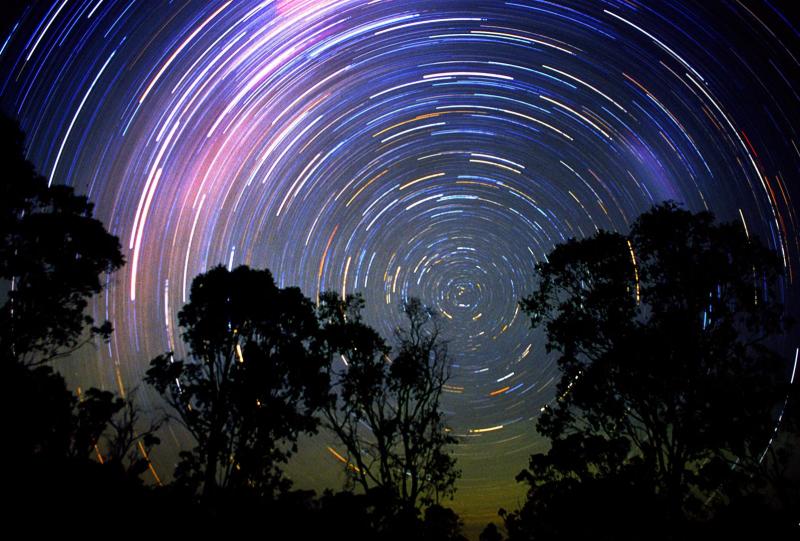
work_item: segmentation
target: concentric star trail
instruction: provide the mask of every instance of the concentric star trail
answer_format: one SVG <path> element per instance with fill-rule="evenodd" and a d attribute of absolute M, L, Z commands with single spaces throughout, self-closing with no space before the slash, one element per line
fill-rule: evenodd
<path fill-rule="evenodd" d="M 780 253 L 788 274 L 781 291 L 789 310 L 797 310 L 800 244 L 794 199 L 799 195 L 800 36 L 783 3 L 745 0 L 727 2 L 549 1 L 482 2 L 444 1 L 57 0 L 39 2 L 12 15 L 0 36 L 0 104 L 28 133 L 29 157 L 50 182 L 72 185 L 96 202 L 96 213 L 123 244 L 128 262 L 93 306 L 97 317 L 112 320 L 116 329 L 111 343 L 88 353 L 71 378 L 125 393 L 140 382 L 151 358 L 169 349 L 182 352 L 176 313 L 186 301 L 192 277 L 217 264 L 269 267 L 281 286 L 298 285 L 312 298 L 325 289 L 365 295 L 368 319 L 387 337 L 402 320 L 399 307 L 406 296 L 418 296 L 439 311 L 455 365 L 444 406 L 460 444 L 456 450 L 463 475 L 455 506 L 470 521 L 491 521 L 499 506 L 514 507 L 520 492 L 513 477 L 544 444 L 533 429 L 537 413 L 553 396 L 558 371 L 516 303 L 534 288 L 534 267 L 557 243 L 604 229 L 626 231 L 633 219 L 656 202 L 673 198 L 692 210 L 711 209 L 723 220 L 736 220 Z M 338 486 L 341 466 L 323 435 L 308 442 L 290 470 L 299 487 Z M 181 437 L 178 433 L 158 450 L 155 462 L 167 473 Z M 796 337 L 785 338 L 787 366 L 795 355 Z M 159 398 L 142 388 L 137 396 L 153 409 Z"/>

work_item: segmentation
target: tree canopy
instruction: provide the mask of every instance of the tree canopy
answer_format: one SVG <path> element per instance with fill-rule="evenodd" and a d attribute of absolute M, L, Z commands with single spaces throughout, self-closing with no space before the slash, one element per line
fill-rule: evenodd
<path fill-rule="evenodd" d="M 141 496 L 145 490 L 138 476 L 150 466 L 146 454 L 157 442 L 158 419 L 143 427 L 141 412 L 130 397 L 124 398 L 96 388 L 69 390 L 55 359 L 69 355 L 98 338 L 108 338 L 112 330 L 109 322 L 97 325 L 87 311 L 89 300 L 103 289 L 109 274 L 124 264 L 119 242 L 93 215 L 93 205 L 68 186 L 48 184 L 25 157 L 24 136 L 16 122 L 0 114 L 0 160 L 5 168 L 0 184 L 0 375 L 5 386 L 2 395 L 2 425 L 8 441 L 1 450 L 3 462 L 9 466 L 4 485 L 12 501 L 6 510 L 21 523 L 26 517 L 40 519 L 41 509 L 68 517 L 78 512 L 92 494 L 103 492 L 119 507 Z M 95 502 L 98 515 L 116 516 L 111 503 Z"/>
<path fill-rule="evenodd" d="M 314 414 L 328 396 L 322 358 L 313 348 L 318 326 L 313 304 L 296 288 L 277 288 L 269 270 L 258 270 L 243 266 L 231 270 L 218 266 L 196 277 L 192 284 L 189 303 L 178 314 L 189 355 L 186 360 L 176 360 L 171 352 L 154 359 L 146 378 L 167 400 L 181 424 L 189 431 L 196 443 L 194 450 L 183 452 L 175 474 L 178 480 L 209 499 L 221 488 L 268 497 L 289 486 L 281 467 L 296 449 L 297 438 L 302 433 L 315 433 L 318 423 Z"/>
<path fill-rule="evenodd" d="M 457 441 L 447 431 L 439 403 L 443 388 L 449 377 L 449 364 L 445 345 L 440 336 L 435 314 L 417 299 L 411 299 L 402 306 L 409 326 L 396 330 L 397 347 L 394 352 L 378 334 L 363 322 L 361 315 L 363 300 L 352 295 L 343 300 L 334 293 L 321 295 L 319 312 L 322 323 L 323 340 L 330 360 L 329 375 L 335 395 L 324 411 L 327 424 L 344 446 L 346 467 L 349 479 L 366 491 L 380 489 L 412 508 L 419 503 L 430 504 L 452 495 L 459 472 L 447 447 Z M 347 364 L 339 370 L 334 362 L 339 356 Z"/>
<path fill-rule="evenodd" d="M 531 456 L 530 467 L 517 478 L 530 484 L 527 502 L 520 510 L 505 516 L 512 538 L 548 539 L 565 534 L 623 538 L 642 534 L 630 525 L 645 523 L 668 536 L 690 522 L 711 520 L 717 506 L 736 496 L 758 464 L 769 441 L 788 378 L 787 362 L 774 350 L 775 338 L 785 330 L 786 322 L 777 291 L 782 274 L 779 258 L 735 223 L 716 224 L 710 212 L 691 213 L 665 202 L 639 217 L 627 235 L 602 231 L 591 237 L 558 245 L 538 267 L 539 287 L 520 303 L 534 325 L 545 327 L 548 351 L 556 353 L 561 374 L 555 401 L 543 409 L 535 426 L 552 443 L 549 452 Z M 585 521 L 570 521 L 568 517 L 577 507 L 587 513 Z"/>
<path fill-rule="evenodd" d="M 0 352 L 25 364 L 41 364 L 58 356 L 70 353 L 97 335 L 107 337 L 111 331 L 110 323 L 96 326 L 92 317 L 86 313 L 88 299 L 102 290 L 104 283 L 103 275 L 121 267 L 124 262 L 118 238 L 107 231 L 102 223 L 93 217 L 93 206 L 86 197 L 77 195 L 71 187 L 60 185 L 49 186 L 25 158 L 24 135 L 14 121 L 0 115 L 0 147 L 3 153 L 4 179 L 0 186 L 0 278 L 5 290 L 4 301 L 0 310 Z"/>

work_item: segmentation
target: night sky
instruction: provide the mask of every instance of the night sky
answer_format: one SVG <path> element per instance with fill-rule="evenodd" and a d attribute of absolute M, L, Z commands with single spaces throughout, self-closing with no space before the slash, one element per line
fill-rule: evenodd
<path fill-rule="evenodd" d="M 795 201 L 800 195 L 800 32 L 787 13 L 794 1 L 598 1 L 442 2 L 438 1 L 54 0 L 7 6 L 0 37 L 0 107 L 19 120 L 28 137 L 28 157 L 51 183 L 69 184 L 95 201 L 96 214 L 121 241 L 127 262 L 93 305 L 96 319 L 110 319 L 117 329 L 109 345 L 86 350 L 81 361 L 69 365 L 71 383 L 128 392 L 139 384 L 151 358 L 169 349 L 183 354 L 176 315 L 186 300 L 191 278 L 217 264 L 268 267 L 280 286 L 297 285 L 312 299 L 322 290 L 363 293 L 369 322 L 387 337 L 402 320 L 399 307 L 406 296 L 417 296 L 440 311 L 454 366 L 443 407 L 460 443 L 455 450 L 463 475 L 454 505 L 468 522 L 495 520 L 497 507 L 516 507 L 524 490 L 513 481 L 531 453 L 545 449 L 533 428 L 538 411 L 552 398 L 558 374 L 541 333 L 533 331 L 516 303 L 534 288 L 534 267 L 560 241 L 593 234 L 598 228 L 626 231 L 635 217 L 656 202 L 672 198 L 692 210 L 710 209 L 723 220 L 735 220 L 781 254 L 788 275 L 780 291 L 789 311 L 797 313 L 800 251 Z M 327 448 L 336 444 L 323 434 L 305 443 L 289 470 L 299 488 L 341 487 L 342 466 Z M 183 434 L 168 435 L 153 457 L 157 472 L 167 480 Z M 142 385 L 136 397 L 149 410 L 162 407 L 159 397 Z M 789 371 L 796 359 L 797 336 L 780 343 Z"/>

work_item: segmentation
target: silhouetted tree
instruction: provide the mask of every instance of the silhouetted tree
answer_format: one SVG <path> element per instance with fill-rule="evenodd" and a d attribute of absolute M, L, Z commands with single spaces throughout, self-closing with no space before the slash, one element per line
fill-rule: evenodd
<path fill-rule="evenodd" d="M 4 429 L 13 435 L 14 444 L 5 449 L 3 453 L 12 453 L 16 460 L 26 462 L 31 459 L 44 460 L 86 459 L 94 454 L 94 449 L 109 420 L 122 406 L 121 401 L 115 399 L 111 393 L 90 389 L 81 400 L 68 390 L 62 376 L 46 366 L 31 368 L 12 362 L 2 366 L 4 380 L 9 386 L 9 392 L 4 396 L 3 413 L 5 418 Z"/>
<path fill-rule="evenodd" d="M 269 270 L 257 270 L 242 266 L 230 271 L 220 265 L 193 279 L 189 303 L 183 307 L 178 316 L 189 351 L 188 360 L 174 360 L 171 352 L 153 360 L 146 378 L 166 399 L 173 409 L 176 417 L 197 442 L 193 450 L 182 453 L 176 472 L 176 480 L 201 493 L 205 501 L 212 501 L 219 490 L 269 497 L 289 485 L 280 468 L 295 450 L 299 433 L 315 433 L 318 423 L 314 413 L 328 395 L 322 359 L 311 347 L 318 329 L 314 305 L 296 288 L 277 288 Z"/>
<path fill-rule="evenodd" d="M 321 295 L 319 310 L 324 346 L 331 363 L 328 368 L 335 395 L 324 411 L 326 422 L 344 447 L 348 480 L 366 491 L 378 489 L 398 500 L 402 507 L 415 509 L 418 504 L 427 505 L 452 495 L 459 472 L 447 447 L 457 441 L 447 432 L 439 403 L 443 388 L 449 377 L 449 367 L 445 345 L 441 339 L 435 314 L 417 299 L 410 299 L 403 307 L 409 326 L 396 332 L 397 348 L 390 359 L 390 349 L 383 339 L 362 321 L 363 300 L 352 295 L 342 300 L 334 292 Z M 347 364 L 341 369 L 335 368 L 340 358 Z"/>
<path fill-rule="evenodd" d="M 467 541 L 462 532 L 463 524 L 459 517 L 452 509 L 446 508 L 438 504 L 434 504 L 425 509 L 423 524 L 423 533 L 422 538 L 426 541 Z"/>
<path fill-rule="evenodd" d="M 24 136 L 14 121 L 0 115 L 0 149 L 4 171 L 0 189 L 0 283 L 3 287 L 2 304 L 0 308 L 0 350 L 5 362 L 12 360 L 28 365 L 45 363 L 53 358 L 71 353 L 97 336 L 107 337 L 112 332 L 109 322 L 96 327 L 92 317 L 86 313 L 88 299 L 102 290 L 101 275 L 117 270 L 124 262 L 118 239 L 106 231 L 102 223 L 92 217 L 93 205 L 83 196 L 76 195 L 71 187 L 60 185 L 49 186 L 25 158 Z"/>
<path fill-rule="evenodd" d="M 503 537 L 495 523 L 491 522 L 486 525 L 486 526 L 482 531 L 479 537 L 479 541 L 502 541 Z"/>
<path fill-rule="evenodd" d="M 149 456 L 154 447 L 161 443 L 157 433 L 167 419 L 163 417 L 148 415 L 135 402 L 136 389 L 129 396 L 121 401 L 114 414 L 108 420 L 97 451 L 107 466 L 116 468 L 129 477 L 137 478 L 150 467 Z"/>
<path fill-rule="evenodd" d="M 607 539 L 641 538 L 643 524 L 656 536 L 675 536 L 688 521 L 704 521 L 748 485 L 749 467 L 757 465 L 774 428 L 776 409 L 785 396 L 786 362 L 770 348 L 771 340 L 786 328 L 776 289 L 782 271 L 777 256 L 734 223 L 717 225 L 709 212 L 693 214 L 667 202 L 638 217 L 628 236 L 601 231 L 592 237 L 559 245 L 538 268 L 539 288 L 521 304 L 535 326 L 545 326 L 548 351 L 556 351 L 561 374 L 555 402 L 543 408 L 536 429 L 552 443 L 548 453 L 532 455 L 529 468 L 517 477 L 531 486 L 523 508 L 505 516 L 510 539 L 546 539 L 574 535 Z"/>
<path fill-rule="evenodd" d="M 97 337 L 108 338 L 112 326 L 107 322 L 97 327 L 86 311 L 88 300 L 103 288 L 102 275 L 114 271 L 124 263 L 119 243 L 92 214 L 93 205 L 66 186 L 49 186 L 25 157 L 24 136 L 16 122 L 0 114 L 0 157 L 4 170 L 0 184 L 0 364 L 0 377 L 4 385 L 0 412 L 7 442 L 2 448 L 2 462 L 8 466 L 4 484 L 20 510 L 36 503 L 46 494 L 63 494 L 88 470 L 97 479 L 108 479 L 112 469 L 99 467 L 92 459 L 103 461 L 102 449 L 108 445 L 110 422 L 125 408 L 134 408 L 133 403 L 92 387 L 79 396 L 69 391 L 63 378 L 50 363 L 55 358 L 68 355 Z M 126 459 L 118 462 L 118 469 L 137 483 L 141 468 L 131 469 L 132 463 Z M 126 427 L 132 441 L 138 441 L 140 435 L 133 421 Z M 127 421 L 118 418 L 116 424 L 121 428 Z"/>
<path fill-rule="evenodd" d="M 141 508 L 151 495 L 150 490 L 144 486 L 140 476 L 149 466 L 146 456 L 139 454 L 139 443 L 147 453 L 158 440 L 137 422 L 138 415 L 130 416 L 125 411 L 138 411 L 130 399 L 124 400 L 111 393 L 91 388 L 80 395 L 69 391 L 62 376 L 47 366 L 27 367 L 11 361 L 0 367 L 7 391 L 3 393 L 2 411 L 3 429 L 8 438 L 0 453 L 6 468 L 3 485 L 5 499 L 4 510 L 13 520 L 28 524 L 35 531 L 44 524 L 55 525 L 83 517 L 97 527 L 118 523 L 125 518 L 123 509 Z M 125 456 L 115 457 L 110 451 L 120 447 L 118 433 L 125 433 L 129 452 Z"/>

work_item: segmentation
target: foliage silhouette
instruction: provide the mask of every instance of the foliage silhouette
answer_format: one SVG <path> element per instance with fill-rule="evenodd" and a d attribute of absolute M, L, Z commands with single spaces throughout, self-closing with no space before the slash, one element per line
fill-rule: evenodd
<path fill-rule="evenodd" d="M 197 442 L 194 450 L 182 452 L 176 472 L 177 480 L 209 502 L 223 489 L 228 495 L 237 491 L 268 499 L 289 486 L 281 468 L 295 450 L 300 433 L 315 433 L 318 423 L 314 415 L 328 396 L 322 358 L 312 347 L 318 329 L 313 304 L 296 288 L 277 288 L 268 270 L 257 270 L 242 266 L 230 271 L 220 266 L 196 277 L 192 283 L 190 301 L 179 313 L 179 320 L 189 351 L 189 361 L 174 360 L 170 352 L 153 360 L 145 378 L 169 401 L 176 417 Z"/>
<path fill-rule="evenodd" d="M 135 387 L 126 399 L 117 399 L 117 406 L 113 415 L 107 420 L 101 441 L 97 451 L 101 456 L 105 465 L 110 468 L 115 468 L 129 478 L 137 478 L 150 468 L 149 456 L 152 450 L 160 443 L 160 439 L 157 435 L 167 419 L 162 417 L 146 415 L 137 404 L 135 397 L 139 391 Z M 148 418 L 146 426 L 144 417 Z"/>
<path fill-rule="evenodd" d="M 0 350 L 4 356 L 27 365 L 42 364 L 57 357 L 71 353 L 97 336 L 108 337 L 111 331 L 110 322 L 95 327 L 93 318 L 85 313 L 88 298 L 102 290 L 101 275 L 118 269 L 124 262 L 118 239 L 106 231 L 102 223 L 92 217 L 93 205 L 83 196 L 77 196 L 69 186 L 48 186 L 46 180 L 36 173 L 32 164 L 25 159 L 24 136 L 14 121 L 0 115 L 0 145 L 5 170 L 0 188 L 0 280 L 5 287 L 3 304 L 0 308 Z"/>
<path fill-rule="evenodd" d="M 426 507 L 423 524 L 423 532 L 422 539 L 429 541 L 466 541 L 466 538 L 461 534 L 463 524 L 457 514 L 452 510 L 437 504 Z"/>
<path fill-rule="evenodd" d="M 560 244 L 538 268 L 539 288 L 520 303 L 534 326 L 545 326 L 548 351 L 557 352 L 561 376 L 554 404 L 544 408 L 536 428 L 552 442 L 549 452 L 531 456 L 529 468 L 516 478 L 529 484 L 528 499 L 520 510 L 503 514 L 510 539 L 549 539 L 566 536 L 618 539 L 640 538 L 644 527 L 656 537 L 677 538 L 691 526 L 711 521 L 719 509 L 752 488 L 753 474 L 773 430 L 777 408 L 785 399 L 786 363 L 770 346 L 788 325 L 775 291 L 782 274 L 778 257 L 733 223 L 716 225 L 709 212 L 691 213 L 666 202 L 637 218 L 628 236 L 601 231 L 590 238 Z M 578 511 L 581 521 L 570 518 Z"/>
<path fill-rule="evenodd" d="M 435 314 L 417 299 L 411 299 L 402 307 L 409 326 L 396 331 L 397 348 L 393 358 L 389 357 L 391 350 L 382 338 L 362 321 L 363 300 L 355 295 L 342 299 L 333 292 L 321 295 L 319 308 L 323 346 L 330 361 L 328 372 L 335 394 L 324 410 L 326 423 L 344 447 L 347 474 L 351 487 L 360 486 L 365 492 L 378 487 L 409 509 L 438 502 L 445 497 L 452 497 L 456 480 L 460 474 L 447 447 L 457 441 L 447 431 L 439 404 L 443 388 L 449 377 L 449 364 L 445 345 L 440 336 Z M 347 367 L 336 369 L 338 358 L 346 359 Z"/>
<path fill-rule="evenodd" d="M 491 522 L 486 525 L 486 526 L 482 531 L 479 537 L 479 541 L 502 541 L 503 537 L 495 523 Z"/>
<path fill-rule="evenodd" d="M 158 443 L 150 430 L 140 431 L 139 415 L 125 417 L 122 412 L 139 412 L 134 402 L 94 388 L 77 395 L 69 391 L 63 377 L 53 367 L 51 361 L 70 354 L 96 338 L 108 338 L 112 328 L 108 322 L 98 326 L 85 312 L 89 298 L 103 289 L 102 275 L 116 270 L 124 263 L 118 239 L 106 231 L 102 223 L 92 217 L 93 205 L 66 186 L 49 186 L 25 158 L 24 137 L 16 122 L 0 114 L 0 158 L 5 168 L 0 187 L 0 377 L 4 384 L 0 409 L 7 440 L 0 452 L 7 469 L 4 485 L 11 501 L 5 509 L 18 520 L 34 516 L 45 507 L 55 516 L 60 511 L 66 516 L 77 512 L 82 497 L 101 490 L 116 494 L 118 503 L 144 489 L 138 476 L 147 466 L 147 461 L 129 451 L 123 458 L 108 455 L 116 439 L 115 430 L 125 430 L 129 446 L 141 444 L 145 450 Z"/>

